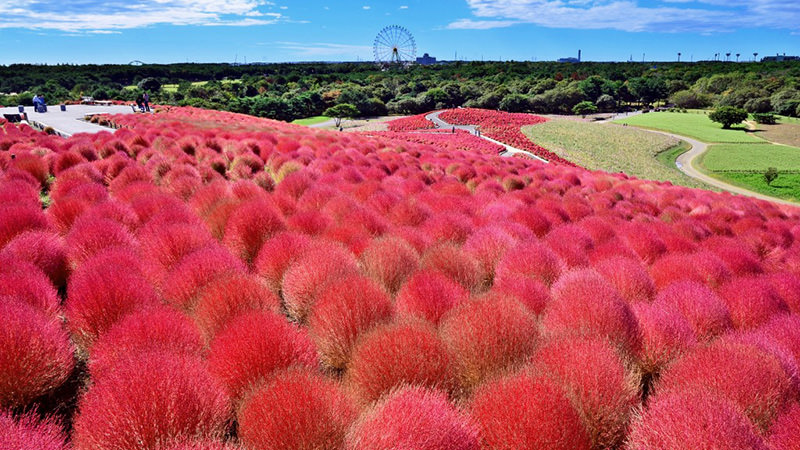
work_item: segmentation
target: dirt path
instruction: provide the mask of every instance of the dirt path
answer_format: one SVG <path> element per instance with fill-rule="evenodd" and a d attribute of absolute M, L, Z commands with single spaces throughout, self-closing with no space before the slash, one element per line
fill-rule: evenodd
<path fill-rule="evenodd" d="M 479 134 L 479 137 L 504 147 L 505 151 L 501 152 L 499 156 L 510 157 L 516 154 L 523 154 L 545 163 L 548 163 L 548 161 L 530 152 L 516 148 L 501 142 Z M 429 120 L 436 124 L 438 128 L 445 129 L 449 129 L 453 128 L 468 131 L 472 134 L 476 134 L 476 127 L 472 125 L 454 125 L 446 122 L 439 117 L 439 116 L 442 111 L 435 112 L 425 116 L 427 120 Z"/>

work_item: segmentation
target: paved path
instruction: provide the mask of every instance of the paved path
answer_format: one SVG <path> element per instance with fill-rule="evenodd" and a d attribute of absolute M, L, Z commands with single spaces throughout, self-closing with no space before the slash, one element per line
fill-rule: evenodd
<path fill-rule="evenodd" d="M 66 111 L 61 111 L 58 105 L 49 105 L 46 113 L 35 113 L 32 106 L 24 108 L 31 125 L 41 129 L 48 126 L 56 130 L 57 134 L 67 137 L 79 133 L 96 133 L 102 131 L 114 132 L 114 129 L 91 123 L 82 119 L 88 114 L 99 114 L 103 113 L 114 114 L 133 114 L 131 106 L 117 105 L 104 106 L 92 105 L 66 105 Z M 0 108 L 0 114 L 19 114 L 17 107 Z"/>
<path fill-rule="evenodd" d="M 691 149 L 678 157 L 676 161 L 676 166 L 686 175 L 701 181 L 709 185 L 714 186 L 729 192 L 774 202 L 787 205 L 798 206 L 798 203 L 769 196 L 748 190 L 725 182 L 709 176 L 701 172 L 694 167 L 694 160 L 708 150 L 708 144 L 699 141 L 688 137 L 666 132 L 647 129 L 648 131 L 668 136 L 685 141 L 691 145 Z"/>
<path fill-rule="evenodd" d="M 505 148 L 505 151 L 501 152 L 500 156 L 510 157 L 516 154 L 523 154 L 545 163 L 548 163 L 548 161 L 528 151 L 519 149 L 480 134 L 481 138 L 501 146 Z M 438 111 L 427 115 L 426 114 L 426 119 L 432 121 L 438 128 L 445 129 L 451 129 L 454 127 L 461 130 L 467 130 L 472 134 L 476 134 L 476 127 L 472 125 L 455 125 L 447 123 L 439 117 L 442 111 Z"/>
<path fill-rule="evenodd" d="M 330 119 L 323 122 L 310 125 L 309 126 L 309 127 L 314 128 L 322 128 L 335 125 L 335 119 Z"/>

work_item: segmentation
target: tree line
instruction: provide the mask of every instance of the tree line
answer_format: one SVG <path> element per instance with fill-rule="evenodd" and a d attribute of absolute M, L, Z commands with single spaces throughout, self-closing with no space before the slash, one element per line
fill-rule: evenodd
<path fill-rule="evenodd" d="M 87 65 L 18 65 L 0 66 L 0 105 L 29 104 L 34 95 L 41 93 L 51 104 L 90 96 L 99 100 L 113 99 L 131 101 L 146 90 L 154 103 L 194 106 L 225 110 L 288 121 L 322 114 L 326 109 L 339 104 L 353 104 L 362 116 L 393 114 L 416 114 L 436 109 L 463 106 L 518 112 L 569 114 L 596 110 L 606 112 L 648 107 L 655 104 L 671 104 L 678 108 L 697 108 L 732 106 L 754 113 L 773 113 L 800 117 L 800 62 L 729 63 L 712 61 L 695 63 L 647 63 L 459 62 L 429 66 L 382 68 L 370 63 L 249 64 Z"/>

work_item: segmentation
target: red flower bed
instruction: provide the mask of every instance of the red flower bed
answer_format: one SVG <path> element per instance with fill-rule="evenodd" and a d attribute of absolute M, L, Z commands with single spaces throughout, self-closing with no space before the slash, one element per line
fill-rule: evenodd
<path fill-rule="evenodd" d="M 427 112 L 426 114 L 421 114 L 395 119 L 387 122 L 388 129 L 393 132 L 410 131 L 428 129 L 433 129 L 435 126 L 433 122 L 426 119 Z"/>

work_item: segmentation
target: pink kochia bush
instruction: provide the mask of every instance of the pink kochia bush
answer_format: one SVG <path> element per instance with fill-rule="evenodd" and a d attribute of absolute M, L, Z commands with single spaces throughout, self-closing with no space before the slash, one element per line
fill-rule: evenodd
<path fill-rule="evenodd" d="M 417 268 L 419 264 L 419 256 L 412 246 L 401 238 L 389 236 L 373 240 L 360 256 L 366 274 L 375 281 L 384 287 L 389 293 L 393 294 L 397 292 L 406 280 Z"/>
<path fill-rule="evenodd" d="M 381 450 L 400 449 L 435 450 L 444 449 L 476 450 L 480 448 L 477 428 L 469 419 L 467 415 L 454 408 L 449 402 L 445 394 L 418 387 L 406 387 L 393 392 L 363 414 L 351 429 L 346 439 L 345 448 L 349 450 Z"/>
<path fill-rule="evenodd" d="M 438 324 L 444 315 L 453 308 L 467 301 L 469 294 L 461 285 L 443 274 L 435 271 L 423 270 L 417 272 L 408 279 L 397 294 L 395 301 L 396 310 L 398 315 L 404 317 L 413 317 L 427 320 L 434 324 Z"/>
<path fill-rule="evenodd" d="M 37 397 L 48 394 L 60 386 L 69 377 L 74 365 L 73 349 L 67 334 L 58 320 L 25 303 L 17 302 L 12 298 L 0 297 L 0 408 L 20 408 L 26 406 Z"/>
<path fill-rule="evenodd" d="M 224 437 L 231 415 L 229 401 L 222 387 L 210 375 L 199 358 L 191 356 L 162 353 L 141 353 L 92 385 L 79 401 L 78 412 L 75 418 L 72 442 L 76 450 L 97 450 L 130 448 L 155 449 L 179 440 L 192 439 L 211 439 Z"/>
<path fill-rule="evenodd" d="M 314 372 L 297 369 L 291 369 L 279 373 L 249 394 L 238 412 L 238 432 L 241 442 L 248 448 L 268 450 L 312 449 L 325 450 L 336 450 L 341 449 L 348 429 L 356 417 L 356 410 L 337 382 Z"/>
<path fill-rule="evenodd" d="M 482 385 L 474 395 L 470 404 L 470 415 L 479 426 L 482 448 L 492 449 L 521 450 L 527 449 L 534 450 L 544 449 L 561 450 L 591 450 L 591 442 L 580 416 L 563 389 L 555 382 L 543 377 L 535 377 L 524 372 L 489 381 Z"/>
<path fill-rule="evenodd" d="M 797 448 L 797 443 L 800 442 L 800 404 L 795 403 L 778 417 L 770 430 L 768 441 L 771 450 L 793 450 Z"/>
<path fill-rule="evenodd" d="M 69 272 L 66 243 L 59 235 L 48 231 L 30 231 L 18 235 L 5 246 L 0 253 L 0 260 L 5 256 L 18 261 L 27 261 L 36 266 L 49 277 L 51 281 L 57 288 L 65 285 Z"/>
<path fill-rule="evenodd" d="M 66 436 L 61 425 L 51 418 L 39 419 L 33 414 L 29 413 L 16 418 L 6 411 L 0 411 L 0 448 L 8 450 L 66 450 L 70 448 L 66 443 Z"/>

